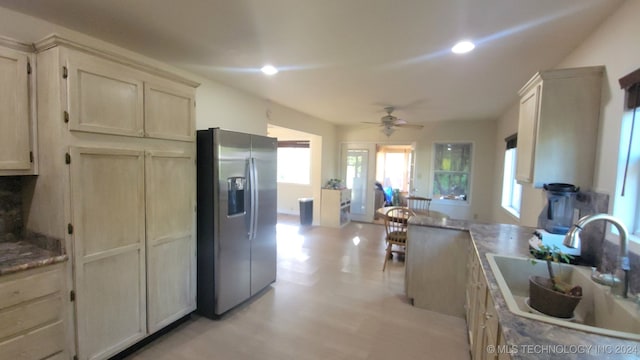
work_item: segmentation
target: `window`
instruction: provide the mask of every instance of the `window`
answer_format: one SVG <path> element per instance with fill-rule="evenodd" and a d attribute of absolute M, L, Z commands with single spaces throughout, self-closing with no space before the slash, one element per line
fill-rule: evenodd
<path fill-rule="evenodd" d="M 621 88 L 625 90 L 625 109 L 622 121 L 619 153 L 619 169 L 614 204 L 613 214 L 621 220 L 627 227 L 632 239 L 640 241 L 640 140 L 640 117 L 640 72 L 640 68 L 618 80 Z"/>
<path fill-rule="evenodd" d="M 435 144 L 434 158 L 434 168 L 433 197 L 437 199 L 443 199 L 467 201 L 469 196 L 472 147 L 471 143 L 447 143 L 445 144 Z"/>
<path fill-rule="evenodd" d="M 393 189 L 397 189 L 401 192 L 410 192 L 411 186 L 411 173 L 413 161 L 413 151 L 411 145 L 387 145 L 377 147 L 376 172 L 376 180 L 382 183 L 384 187 L 389 187 Z"/>
<path fill-rule="evenodd" d="M 293 141 L 278 141 L 277 158 L 277 180 L 279 183 L 310 184 L 310 165 L 311 161 L 310 148 L 310 140 L 295 140 Z"/>
<path fill-rule="evenodd" d="M 640 237 L 640 140 L 640 125 L 637 117 L 636 124 L 633 124 L 633 110 L 629 110 L 624 113 L 622 124 L 619 153 L 619 161 L 622 165 L 622 169 L 619 173 L 618 184 L 614 199 L 614 215 L 624 222 L 629 232 L 635 236 Z M 640 115 L 640 110 L 637 110 L 637 116 Z"/>
<path fill-rule="evenodd" d="M 505 139 L 506 143 L 506 146 L 504 162 L 503 187 L 502 192 L 502 200 L 501 204 L 503 208 L 519 219 L 520 215 L 522 186 L 518 184 L 515 178 L 517 154 L 517 135 L 515 134 Z"/>

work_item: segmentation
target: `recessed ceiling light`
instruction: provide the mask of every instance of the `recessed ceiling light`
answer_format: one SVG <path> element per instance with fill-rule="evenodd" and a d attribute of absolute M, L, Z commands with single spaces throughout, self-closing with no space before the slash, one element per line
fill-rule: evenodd
<path fill-rule="evenodd" d="M 467 53 L 471 51 L 475 48 L 475 44 L 474 44 L 470 41 L 461 41 L 454 45 L 451 50 L 454 53 L 458 54 L 462 54 Z"/>
<path fill-rule="evenodd" d="M 278 69 L 271 65 L 266 65 L 261 68 L 261 70 L 262 72 L 267 75 L 273 75 L 277 73 L 278 73 Z"/>

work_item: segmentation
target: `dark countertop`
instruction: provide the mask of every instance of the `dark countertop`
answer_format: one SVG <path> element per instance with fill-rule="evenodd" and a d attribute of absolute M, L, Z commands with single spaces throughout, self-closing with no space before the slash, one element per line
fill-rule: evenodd
<path fill-rule="evenodd" d="M 501 329 L 513 359 L 636 359 L 640 358 L 640 346 L 639 342 L 594 334 L 521 317 L 510 312 L 499 288 L 486 256 L 487 253 L 529 257 L 528 241 L 535 228 L 503 224 L 480 224 L 462 220 L 436 220 L 420 217 L 412 217 L 408 223 L 415 225 L 469 231 L 482 266 L 482 270 L 487 280 L 489 292 L 494 301 Z"/>
<path fill-rule="evenodd" d="M 34 268 L 66 261 L 68 256 L 59 252 L 44 249 L 28 241 L 18 241 L 16 242 L 0 242 L 0 276 Z"/>

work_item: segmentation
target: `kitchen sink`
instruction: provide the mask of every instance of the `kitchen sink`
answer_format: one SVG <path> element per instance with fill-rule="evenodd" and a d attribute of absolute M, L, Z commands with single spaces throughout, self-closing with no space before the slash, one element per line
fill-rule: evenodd
<path fill-rule="evenodd" d="M 548 277 L 547 267 L 545 261 L 539 261 L 535 264 L 531 263 L 532 258 L 517 257 L 492 254 L 487 254 L 487 259 L 510 311 L 516 315 L 565 327 L 607 336 L 640 341 L 640 307 L 631 298 L 624 299 L 611 293 L 611 288 L 596 283 L 591 280 L 591 268 L 565 264 L 553 264 L 556 274 L 561 280 L 574 285 L 580 285 L 583 290 L 583 297 L 579 304 L 574 311 L 574 317 L 570 319 L 561 319 L 542 314 L 528 306 L 529 286 L 528 278 L 532 275 L 536 275 Z"/>

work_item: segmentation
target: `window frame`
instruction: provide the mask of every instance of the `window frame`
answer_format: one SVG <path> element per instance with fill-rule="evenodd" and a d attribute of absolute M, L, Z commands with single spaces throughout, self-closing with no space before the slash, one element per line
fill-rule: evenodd
<path fill-rule="evenodd" d="M 471 202 L 473 185 L 473 175 L 475 163 L 475 142 L 471 141 L 435 141 L 432 145 L 431 175 L 430 184 L 433 203 L 438 203 L 450 205 L 469 206 Z M 470 164 L 468 172 L 458 171 L 454 171 L 436 170 L 436 161 L 437 147 L 440 145 L 454 145 L 452 144 L 461 145 L 470 145 L 470 154 L 469 158 Z M 435 179 L 437 173 L 467 173 L 468 185 L 466 200 L 450 199 L 442 199 L 435 195 Z"/>
<path fill-rule="evenodd" d="M 503 181 L 502 185 L 501 208 L 519 220 L 522 206 L 522 185 L 517 182 L 516 177 L 517 155 L 517 146 L 511 147 L 507 146 L 504 153 Z M 514 197 L 516 188 L 518 189 L 520 202 L 517 209 L 514 205 Z M 509 162 L 510 168 L 507 167 Z"/>
<path fill-rule="evenodd" d="M 636 107 L 636 123 L 633 127 L 633 135 L 635 147 L 631 155 L 634 159 L 630 159 L 629 167 L 632 177 L 627 176 L 626 192 L 627 194 L 623 197 L 621 193 L 623 186 L 623 178 L 625 175 L 625 166 L 629 144 L 629 139 L 632 126 L 633 109 L 625 109 L 622 116 L 621 129 L 620 146 L 618 150 L 618 158 L 619 164 L 615 192 L 613 196 L 613 215 L 620 219 L 624 223 L 627 228 L 630 240 L 640 244 L 640 151 L 638 143 L 640 138 L 640 109 Z M 617 229 L 613 225 L 609 225 L 609 234 L 619 236 Z M 633 192 L 635 196 L 629 195 L 629 189 Z"/>
<path fill-rule="evenodd" d="M 620 127 L 620 146 L 618 150 L 618 171 L 616 175 L 616 181 L 615 192 L 613 196 L 613 215 L 619 218 L 627 228 L 630 240 L 637 245 L 640 243 L 640 146 L 639 142 L 640 136 L 640 67 L 618 80 L 621 88 L 624 92 L 623 112 Z M 609 226 L 608 235 L 620 236 L 614 226 Z M 632 178 L 627 175 L 630 169 Z M 626 193 L 631 188 L 631 194 Z M 631 184 L 629 189 L 625 186 Z M 623 191 L 626 195 L 622 196 Z"/>
<path fill-rule="evenodd" d="M 277 184 L 291 184 L 296 185 L 307 186 L 311 185 L 311 161 L 312 163 L 311 145 L 309 140 L 280 140 L 277 144 L 277 148 L 278 168 L 276 171 L 276 180 Z M 288 177 L 284 181 L 280 179 L 280 167 L 286 163 L 295 163 L 297 172 L 301 172 L 300 164 L 299 162 L 291 161 L 281 161 L 280 156 L 281 154 L 280 149 L 305 149 L 308 153 L 308 157 L 307 162 L 308 166 L 308 170 L 306 178 L 306 182 L 294 182 Z"/>

